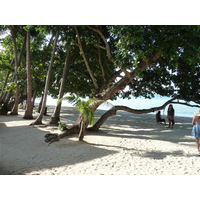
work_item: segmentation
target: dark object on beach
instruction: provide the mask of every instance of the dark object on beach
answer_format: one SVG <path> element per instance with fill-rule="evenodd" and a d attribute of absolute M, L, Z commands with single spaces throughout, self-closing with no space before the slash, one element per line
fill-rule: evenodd
<path fill-rule="evenodd" d="M 8 103 L 6 103 L 1 107 L 0 111 L 0 115 L 7 115 L 7 114 L 9 110 Z"/>
<path fill-rule="evenodd" d="M 156 115 L 156 119 L 157 123 L 158 123 L 162 122 L 160 123 L 164 122 L 165 125 L 166 123 L 165 119 L 163 119 L 162 120 L 161 115 L 159 110 Z"/>
<path fill-rule="evenodd" d="M 45 141 L 44 139 L 45 142 L 50 144 L 56 141 L 59 141 L 59 137 L 58 134 L 47 134 L 43 137 L 45 137 Z"/>

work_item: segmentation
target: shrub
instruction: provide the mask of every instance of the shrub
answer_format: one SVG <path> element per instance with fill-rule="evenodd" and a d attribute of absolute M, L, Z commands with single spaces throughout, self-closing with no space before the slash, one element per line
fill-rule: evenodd
<path fill-rule="evenodd" d="M 60 121 L 58 122 L 59 126 L 58 125 L 59 130 L 63 131 L 66 130 L 67 130 L 67 125 L 64 123 Z"/>

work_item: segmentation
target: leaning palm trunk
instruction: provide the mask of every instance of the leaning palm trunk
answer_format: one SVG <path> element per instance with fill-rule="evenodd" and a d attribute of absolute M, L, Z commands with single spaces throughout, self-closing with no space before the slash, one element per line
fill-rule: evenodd
<path fill-rule="evenodd" d="M 86 101 L 82 100 L 78 97 L 73 96 L 71 97 L 66 97 L 59 101 L 62 101 L 63 99 L 67 99 L 72 102 L 76 102 L 74 104 L 76 108 L 80 111 L 80 114 L 77 120 L 73 126 L 69 128 L 67 128 L 67 130 L 59 135 L 53 134 L 49 134 L 45 135 L 45 142 L 50 143 L 57 141 L 61 138 L 74 134 L 78 134 L 78 137 L 79 141 L 82 141 L 84 137 L 86 130 L 89 124 L 93 124 L 94 122 L 94 113 L 98 106 L 104 102 L 105 101 L 94 99 L 90 99 Z"/>
<path fill-rule="evenodd" d="M 56 49 L 57 41 L 58 41 L 59 33 L 57 33 L 56 36 L 54 44 L 54 47 L 52 52 L 51 59 L 47 74 L 46 82 L 44 91 L 44 95 L 42 105 L 42 107 L 39 115 L 35 121 L 36 122 L 31 123 L 31 125 L 38 125 L 42 124 L 42 119 L 45 112 L 47 98 L 48 88 L 49 90 L 50 78 L 53 65 L 54 58 Z"/>
<path fill-rule="evenodd" d="M 141 72 L 145 70 L 149 65 L 155 61 L 160 57 L 161 53 L 160 51 L 159 51 L 154 54 L 153 54 L 151 59 L 147 60 L 142 60 L 135 69 L 131 72 L 130 72 L 125 73 L 126 75 L 113 85 L 109 87 L 105 88 L 101 91 L 95 95 L 99 100 L 96 102 L 101 101 L 106 101 L 112 97 L 114 95 L 121 90 L 123 90 L 126 86 L 129 83 L 137 76 L 138 72 Z M 53 136 L 52 142 L 57 140 L 66 136 L 70 133 L 71 134 L 77 133 L 77 129 L 72 129 L 74 130 L 73 131 L 69 130 L 65 130 L 67 131 L 63 134 L 59 135 L 50 134 Z M 103 102 L 99 103 L 95 106 L 92 107 L 93 115 L 97 107 Z M 79 128 L 78 129 L 80 137 L 81 138 L 83 133 L 85 132 L 80 132 L 80 126 L 78 126 L 78 124 L 74 125 Z M 51 141 L 48 139 L 50 138 L 49 135 L 44 136 L 46 137 L 45 141 L 47 142 Z M 87 126 L 87 124 L 86 126 L 81 126 L 84 127 L 86 130 Z M 81 125 L 83 124 L 79 124 Z"/>
<path fill-rule="evenodd" d="M 84 137 L 85 133 L 86 126 L 86 122 L 85 122 L 84 118 L 82 118 L 80 123 L 80 127 L 79 136 L 78 137 L 79 141 L 82 141 Z"/>
<path fill-rule="evenodd" d="M 13 41 L 14 52 L 14 56 L 15 60 L 14 58 L 16 77 L 15 77 L 16 79 L 16 84 L 18 80 L 18 63 L 17 50 L 16 35 L 16 31 L 14 27 L 11 28 L 11 33 Z M 18 115 L 18 111 L 19 97 L 19 89 L 17 84 L 16 88 L 15 97 L 15 101 L 14 105 L 10 114 L 13 115 Z"/>
<path fill-rule="evenodd" d="M 59 96 L 59 100 L 63 98 L 64 92 L 64 88 L 66 80 L 67 73 L 69 64 L 70 53 L 68 50 L 66 57 L 65 63 L 64 65 L 63 74 L 60 87 Z M 58 123 L 60 120 L 60 113 L 62 101 L 60 101 L 56 104 L 58 105 L 56 106 L 50 120 L 49 124 L 53 124 L 58 125 Z"/>

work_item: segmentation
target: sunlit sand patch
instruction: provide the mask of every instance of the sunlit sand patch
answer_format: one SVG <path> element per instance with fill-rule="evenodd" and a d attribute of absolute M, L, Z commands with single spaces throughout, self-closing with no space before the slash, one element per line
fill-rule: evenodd
<path fill-rule="evenodd" d="M 4 122 L 5 123 L 7 127 L 14 127 L 27 126 L 27 122 L 24 120 L 20 121 L 16 121 Z M 31 122 L 30 121 L 30 123 L 31 123 Z"/>
<path fill-rule="evenodd" d="M 142 129 L 129 127 L 127 128 L 123 126 L 124 127 L 114 126 L 109 126 L 109 128 L 117 130 L 115 129 L 119 130 L 130 131 L 153 131 L 156 129 Z"/>

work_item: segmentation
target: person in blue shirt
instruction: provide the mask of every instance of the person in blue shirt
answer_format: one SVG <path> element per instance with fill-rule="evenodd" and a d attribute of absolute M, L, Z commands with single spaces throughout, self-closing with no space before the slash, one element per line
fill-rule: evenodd
<path fill-rule="evenodd" d="M 200 109 L 196 110 L 194 113 L 195 115 L 192 120 L 192 124 L 193 126 L 191 135 L 195 137 L 195 139 L 197 146 L 198 154 L 200 157 Z"/>

